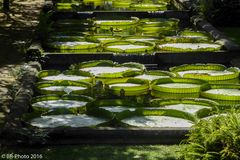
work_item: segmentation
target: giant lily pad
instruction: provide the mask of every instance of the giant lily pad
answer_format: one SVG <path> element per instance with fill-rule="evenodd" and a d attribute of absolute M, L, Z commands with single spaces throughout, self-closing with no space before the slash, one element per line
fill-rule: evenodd
<path fill-rule="evenodd" d="M 57 70 L 43 70 L 38 73 L 38 77 L 40 80 L 41 81 L 60 81 L 64 80 L 71 81 L 79 81 L 92 82 L 92 79 L 90 74 L 86 72 L 80 71 L 70 71 L 72 70 L 61 72 Z"/>
<path fill-rule="evenodd" d="M 106 119 L 89 116 L 85 114 L 76 115 L 72 114 L 65 114 L 61 115 L 43 115 L 39 117 L 37 117 L 31 120 L 30 123 L 33 126 L 40 128 L 48 128 L 67 127 L 74 127 L 72 128 L 81 127 L 93 127 L 97 125 L 99 125 L 107 121 Z"/>
<path fill-rule="evenodd" d="M 177 27 L 180 20 L 179 19 L 171 18 L 167 19 L 159 18 L 153 18 L 149 19 L 140 19 L 140 23 L 142 27 L 172 27 L 176 28 Z"/>
<path fill-rule="evenodd" d="M 133 17 L 129 20 L 95 20 L 93 23 L 94 25 L 102 27 L 103 26 L 123 26 L 132 25 L 136 24 L 139 20 L 137 17 Z"/>
<path fill-rule="evenodd" d="M 171 73 L 166 71 L 154 70 L 153 71 L 149 71 L 144 73 L 144 74 L 136 76 L 135 78 L 144 79 L 150 81 L 150 82 L 156 80 L 156 79 L 167 78 L 174 77 L 175 75 Z"/>
<path fill-rule="evenodd" d="M 96 112 L 101 112 L 99 111 L 103 110 L 107 111 L 111 113 L 113 117 L 117 114 L 128 110 L 129 111 L 134 111 L 138 108 L 142 108 L 144 106 L 141 104 L 139 104 L 133 101 L 120 99 L 105 99 L 101 100 L 97 100 L 90 103 L 88 103 L 87 108 L 88 114 L 93 114 L 94 116 Z"/>
<path fill-rule="evenodd" d="M 89 93 L 89 91 L 92 86 L 90 83 L 86 82 L 78 81 L 80 82 L 68 81 L 43 81 L 45 82 L 40 82 L 36 84 L 36 86 L 38 93 L 43 94 L 56 94 L 60 95 L 67 94 L 85 94 Z"/>
<path fill-rule="evenodd" d="M 235 103 L 239 103 L 240 101 L 240 85 L 228 85 L 230 84 L 224 85 L 224 84 L 222 85 L 212 85 L 212 88 L 201 93 L 201 97 L 202 96 L 206 98 L 218 100 L 231 101 L 235 101 Z"/>
<path fill-rule="evenodd" d="M 78 41 L 74 41 L 62 42 L 54 41 L 56 42 L 51 42 L 47 44 L 49 48 L 61 50 L 83 50 L 95 48 L 99 46 L 99 44 L 97 43 L 90 42 L 84 41 L 80 42 Z"/>
<path fill-rule="evenodd" d="M 192 116 L 192 115 L 185 112 L 180 111 L 176 110 L 164 109 L 153 110 L 145 109 L 140 110 L 140 109 L 133 112 L 126 111 L 119 114 L 118 113 L 117 119 L 122 120 L 120 121 L 132 127 L 157 128 L 189 128 L 197 121 L 196 117 Z"/>
<path fill-rule="evenodd" d="M 145 66 L 141 64 L 132 62 L 128 63 L 121 64 L 113 63 L 112 61 L 104 60 L 101 60 L 97 61 L 93 61 L 85 62 L 75 65 L 74 65 L 70 68 L 77 69 L 78 69 L 82 71 L 91 73 L 94 76 L 98 78 L 119 78 L 135 76 L 140 74 L 145 70 Z"/>
<path fill-rule="evenodd" d="M 228 68 L 228 70 L 225 66 L 218 64 L 192 64 L 190 65 L 183 65 L 170 68 L 170 71 L 175 73 L 177 76 L 187 78 L 195 78 L 204 80 L 212 82 L 221 81 L 223 81 L 223 83 L 227 83 L 228 80 L 237 79 L 239 76 L 239 72 L 237 68 Z"/>
<path fill-rule="evenodd" d="M 183 52 L 194 52 L 209 51 L 207 52 L 214 51 L 220 51 L 222 47 L 222 45 L 214 43 L 165 43 L 167 44 L 162 44 L 158 45 L 158 48 L 162 51 L 166 51 Z"/>
<path fill-rule="evenodd" d="M 103 46 L 105 51 L 108 51 L 118 53 L 147 53 L 154 50 L 155 46 L 155 44 L 150 42 L 134 41 L 136 42 L 126 41 L 117 41 L 115 42 L 111 42 L 107 43 Z"/>
<path fill-rule="evenodd" d="M 178 93 L 176 94 L 183 93 L 200 93 L 200 91 L 208 89 L 210 87 L 206 81 L 194 79 L 178 78 L 162 78 L 164 79 L 159 79 L 154 81 L 152 84 L 152 90 L 156 91 L 172 93 Z"/>
<path fill-rule="evenodd" d="M 46 112 L 53 111 L 58 112 L 58 110 L 61 114 L 61 111 L 70 111 L 73 113 L 77 113 L 81 111 L 81 110 L 85 110 L 85 105 L 86 107 L 87 103 L 92 101 L 94 100 L 90 97 L 84 96 L 70 95 L 66 95 L 61 97 L 56 95 L 47 95 L 43 96 L 40 96 L 33 98 L 32 103 L 32 107 L 35 111 L 39 112 Z"/>
<path fill-rule="evenodd" d="M 130 78 L 128 79 L 122 79 L 110 80 L 105 82 L 106 88 L 109 92 L 115 95 L 122 96 L 134 96 L 143 95 L 148 93 L 149 85 L 148 86 L 148 81 L 134 78 Z"/>
<path fill-rule="evenodd" d="M 99 43 L 103 43 L 101 44 L 114 41 L 119 40 L 120 40 L 121 37 L 120 36 L 106 35 L 87 35 L 86 38 L 88 41 L 96 42 Z"/>
<path fill-rule="evenodd" d="M 169 4 L 165 3 L 158 4 L 148 3 L 134 3 L 130 4 L 130 9 L 132 9 L 138 11 L 160 11 L 167 10 L 167 5 Z"/>
<path fill-rule="evenodd" d="M 150 105 L 150 109 L 160 109 L 158 108 L 171 109 L 178 110 L 189 113 L 195 115 L 196 115 L 199 117 L 204 117 L 209 115 L 212 110 L 216 110 L 218 103 L 215 102 L 210 100 L 204 99 L 200 99 L 197 98 L 193 99 L 155 99 L 151 100 Z"/>

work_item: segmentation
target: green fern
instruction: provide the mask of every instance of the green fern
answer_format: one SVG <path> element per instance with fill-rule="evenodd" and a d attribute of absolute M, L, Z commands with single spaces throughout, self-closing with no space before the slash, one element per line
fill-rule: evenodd
<path fill-rule="evenodd" d="M 198 159 L 205 160 L 239 160 L 240 158 L 240 111 L 233 111 L 225 116 L 221 116 L 215 117 L 209 120 L 203 120 L 196 124 L 190 132 L 188 141 L 186 142 L 190 145 L 183 149 L 183 158 L 187 160 L 193 160 Z"/>

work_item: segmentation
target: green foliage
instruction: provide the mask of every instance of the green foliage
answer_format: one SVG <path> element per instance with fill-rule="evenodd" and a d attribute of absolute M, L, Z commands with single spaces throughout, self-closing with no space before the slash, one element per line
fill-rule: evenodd
<path fill-rule="evenodd" d="M 233 23 L 240 24 L 234 19 L 239 18 L 238 13 L 239 15 L 240 1 L 236 0 L 193 0 L 193 6 L 194 10 L 202 15 L 214 23 L 219 24 L 223 24 L 230 25 L 235 24 Z M 233 24 L 228 24 L 231 23 Z"/>
<path fill-rule="evenodd" d="M 239 111 L 233 111 L 225 116 L 220 116 L 207 120 L 203 120 L 194 126 L 190 132 L 189 137 L 190 138 L 186 141 L 190 144 L 185 148 L 183 150 L 183 158 L 187 160 L 194 160 L 198 159 L 207 160 L 239 160 L 240 158 L 240 116 Z"/>
<path fill-rule="evenodd" d="M 37 34 L 39 39 L 44 42 L 45 39 L 46 41 L 49 37 L 51 31 L 53 31 L 52 27 L 53 21 L 52 23 L 51 18 L 52 12 L 42 13 L 44 12 L 42 12 L 39 17 L 39 23 L 36 30 Z"/>

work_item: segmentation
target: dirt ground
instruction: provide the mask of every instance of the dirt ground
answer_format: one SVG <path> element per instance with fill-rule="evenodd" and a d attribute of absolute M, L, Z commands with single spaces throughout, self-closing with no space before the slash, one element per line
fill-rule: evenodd
<path fill-rule="evenodd" d="M 15 64 L 23 61 L 23 57 L 24 57 L 23 53 L 24 49 L 28 46 L 33 36 L 34 30 L 35 28 L 38 23 L 38 16 L 41 8 L 44 2 L 44 0 L 13 0 L 11 4 L 10 12 L 6 13 L 7 12 L 0 11 L 0 49 L 1 53 L 0 58 L 0 64 Z"/>
<path fill-rule="evenodd" d="M 34 31 L 38 23 L 38 17 L 42 6 L 45 0 L 12 0 L 10 7 L 10 12 L 6 13 L 0 9 L 0 98 L 0 127 L 6 114 L 9 112 L 9 107 L 11 104 L 18 88 L 18 77 L 21 71 L 20 71 L 24 61 L 24 53 L 26 49 L 29 45 L 34 35 Z"/>

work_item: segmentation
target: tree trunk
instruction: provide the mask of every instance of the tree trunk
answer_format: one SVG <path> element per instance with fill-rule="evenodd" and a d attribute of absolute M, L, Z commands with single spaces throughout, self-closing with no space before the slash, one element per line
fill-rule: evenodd
<path fill-rule="evenodd" d="M 5 11 L 9 11 L 10 9 L 10 1 L 8 0 L 3 0 L 3 8 Z"/>

